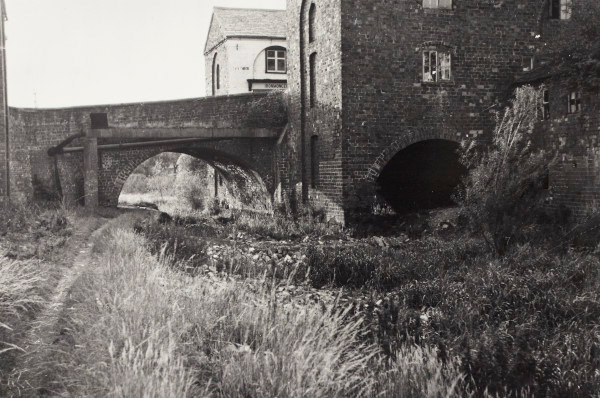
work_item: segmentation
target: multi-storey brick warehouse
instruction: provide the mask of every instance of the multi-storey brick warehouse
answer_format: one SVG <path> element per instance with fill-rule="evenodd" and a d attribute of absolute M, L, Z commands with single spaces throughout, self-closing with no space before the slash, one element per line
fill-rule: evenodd
<path fill-rule="evenodd" d="M 299 161 L 290 155 L 290 163 L 294 164 L 290 182 L 303 181 L 304 197 L 324 206 L 341 221 L 358 209 L 372 206 L 377 192 L 396 204 L 398 195 L 405 198 L 405 204 L 435 205 L 451 192 L 448 182 L 457 182 L 461 171 L 454 152 L 462 140 L 486 139 L 494 128 L 493 111 L 511 95 L 512 85 L 519 73 L 531 68 L 534 57 L 539 54 L 540 34 L 548 35 L 570 22 L 569 16 L 555 11 L 562 1 L 514 0 L 403 0 L 395 1 L 345 0 L 288 0 L 288 37 L 291 67 L 289 73 L 291 103 L 289 141 L 291 147 L 298 148 Z M 577 8 L 586 1 L 574 0 L 572 13 L 585 12 L 585 8 Z M 586 130 L 598 135 L 597 127 L 591 126 Z"/>

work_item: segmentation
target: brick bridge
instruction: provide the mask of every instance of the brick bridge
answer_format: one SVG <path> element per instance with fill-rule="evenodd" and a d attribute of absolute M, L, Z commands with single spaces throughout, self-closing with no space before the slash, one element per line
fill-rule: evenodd
<path fill-rule="evenodd" d="M 274 168 L 275 160 L 275 143 L 282 128 L 263 128 L 248 121 L 248 110 L 251 103 L 261 98 L 264 94 L 237 95 L 162 102 L 41 110 L 15 110 L 14 117 L 29 136 L 47 137 L 47 142 L 38 142 L 40 151 L 46 149 L 47 154 L 38 154 L 37 177 L 35 164 L 33 168 L 34 179 L 57 186 L 60 193 L 67 201 L 79 201 L 83 198 L 86 206 L 104 205 L 116 206 L 123 185 L 135 168 L 148 159 L 163 152 L 179 152 L 202 159 L 217 169 L 226 180 L 248 185 L 245 189 L 269 198 L 273 195 L 276 185 Z M 55 170 L 53 175 L 44 169 Z"/>

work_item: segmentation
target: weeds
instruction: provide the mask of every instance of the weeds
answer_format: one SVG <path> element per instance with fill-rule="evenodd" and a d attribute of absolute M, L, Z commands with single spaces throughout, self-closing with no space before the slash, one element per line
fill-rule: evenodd
<path fill-rule="evenodd" d="M 401 355 L 407 358 L 390 364 L 383 360 L 376 346 L 361 342 L 362 320 L 336 305 L 301 304 L 288 296 L 279 294 L 281 285 L 267 280 L 237 282 L 192 278 L 172 269 L 163 261 L 149 253 L 142 237 L 120 227 L 112 227 L 99 237 L 93 266 L 89 267 L 72 290 L 72 309 L 65 316 L 64 322 L 69 325 L 58 349 L 38 363 L 31 362 L 32 375 L 28 380 L 37 392 L 42 387 L 60 394 L 126 397 L 130 396 L 167 397 L 204 396 L 259 397 L 319 397 L 372 396 L 376 392 L 413 391 L 420 396 L 434 396 L 417 390 L 429 383 L 431 391 L 446 391 L 448 396 L 460 396 L 454 386 L 462 378 L 453 368 L 434 359 L 432 352 L 418 348 L 405 347 Z M 394 378 L 395 374 L 412 376 L 406 380 Z M 37 374 L 44 374 L 44 379 L 35 379 Z"/>

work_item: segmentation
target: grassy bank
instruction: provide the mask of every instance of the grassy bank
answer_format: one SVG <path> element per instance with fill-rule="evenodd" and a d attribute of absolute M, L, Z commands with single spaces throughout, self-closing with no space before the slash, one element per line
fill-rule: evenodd
<path fill-rule="evenodd" d="M 253 397 L 287 397 L 384 396 L 461 396 L 462 376 L 455 361 L 449 359 L 445 365 L 439 361 L 435 350 L 407 345 L 400 348 L 396 360 L 386 359 L 377 346 L 365 343 L 361 337 L 366 332 L 361 318 L 334 304 L 308 303 L 300 298 L 284 294 L 286 281 L 275 282 L 266 279 L 238 280 L 198 277 L 194 278 L 173 269 L 171 260 L 152 255 L 145 240 L 128 226 L 132 221 L 120 218 L 95 241 L 93 263 L 74 286 L 64 322 L 68 327 L 51 356 L 40 355 L 41 362 L 32 361 L 29 381 L 36 392 L 42 389 L 58 394 L 129 397 L 134 396 L 163 397 L 208 396 Z M 45 372 L 35 372 L 42 366 Z"/>
<path fill-rule="evenodd" d="M 72 237 L 74 214 L 60 209 L 49 210 L 38 207 L 3 204 L 0 208 L 0 395 L 5 396 L 8 380 L 16 360 L 24 351 L 22 344 L 24 338 L 32 327 L 36 317 L 47 301 L 64 269 L 59 265 L 48 265 L 60 257 L 60 253 Z"/>
<path fill-rule="evenodd" d="M 314 232 L 314 237 L 296 248 L 306 255 L 306 260 L 297 266 L 294 283 L 303 283 L 306 274 L 310 287 L 332 291 L 344 289 L 344 305 L 352 304 L 351 314 L 364 318 L 359 340 L 363 344 L 374 345 L 383 356 L 392 359 L 408 346 L 436 347 L 438 359 L 459 358 L 457 366 L 469 386 L 479 396 L 489 393 L 501 396 L 524 394 L 554 397 L 590 397 L 600 390 L 600 341 L 597 333 L 600 316 L 600 262 L 594 244 L 579 245 L 575 239 L 571 247 L 551 242 L 557 236 L 539 237 L 532 243 L 516 245 L 503 257 L 498 257 L 483 240 L 456 231 L 451 234 L 430 234 L 415 240 L 387 240 L 394 244 L 382 247 L 379 240 L 333 240 L 327 243 L 326 234 Z M 218 239 L 221 246 L 226 246 L 220 230 L 201 222 L 184 224 L 159 225 L 154 223 L 138 228 L 149 238 L 156 253 L 163 249 L 191 267 L 212 262 L 208 251 L 211 240 Z M 230 241 L 231 249 L 216 270 L 251 277 L 265 273 L 285 278 L 290 274 L 285 262 L 274 261 L 258 264 L 238 254 L 236 241 Z M 226 228 L 232 231 L 243 230 L 256 237 L 264 236 L 263 230 L 250 222 L 233 220 Z M 266 223 L 264 229 L 270 231 L 282 231 Z M 281 247 L 281 243 L 273 241 L 273 251 Z M 271 249 L 262 245 L 263 252 Z"/>

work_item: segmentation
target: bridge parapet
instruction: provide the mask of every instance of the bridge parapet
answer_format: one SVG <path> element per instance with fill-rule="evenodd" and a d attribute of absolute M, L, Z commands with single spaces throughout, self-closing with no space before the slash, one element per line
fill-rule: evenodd
<path fill-rule="evenodd" d="M 23 156 L 15 156 L 14 167 L 20 177 L 17 182 L 26 197 L 35 197 L 35 191 L 65 191 L 65 184 L 82 185 L 76 179 L 81 177 L 86 180 L 85 192 L 98 191 L 98 168 L 104 169 L 99 152 L 110 150 L 113 163 L 126 164 L 117 153 L 122 150 L 121 145 L 127 144 L 130 152 L 132 143 L 140 143 L 140 150 L 154 141 L 161 141 L 164 148 L 182 151 L 185 146 L 180 142 L 166 143 L 162 141 L 189 139 L 197 140 L 195 146 L 210 147 L 212 142 L 220 142 L 225 153 L 232 151 L 232 155 L 243 156 L 239 163 L 252 159 L 249 163 L 252 169 L 261 171 L 264 179 L 270 169 L 267 165 L 276 137 L 281 129 L 271 127 L 268 118 L 258 117 L 259 121 L 265 120 L 265 126 L 256 123 L 256 116 L 249 122 L 249 116 L 259 100 L 268 96 L 262 92 L 236 95 L 155 102 L 89 106 L 53 109 L 11 109 L 14 152 L 21 151 Z M 270 155 L 263 154 L 260 162 L 253 158 L 266 150 Z M 236 145 L 247 149 L 251 152 L 234 151 Z M 57 184 L 57 174 L 61 174 L 61 182 Z M 52 147 L 57 150 L 48 152 Z M 81 170 L 84 175 L 79 177 Z"/>

